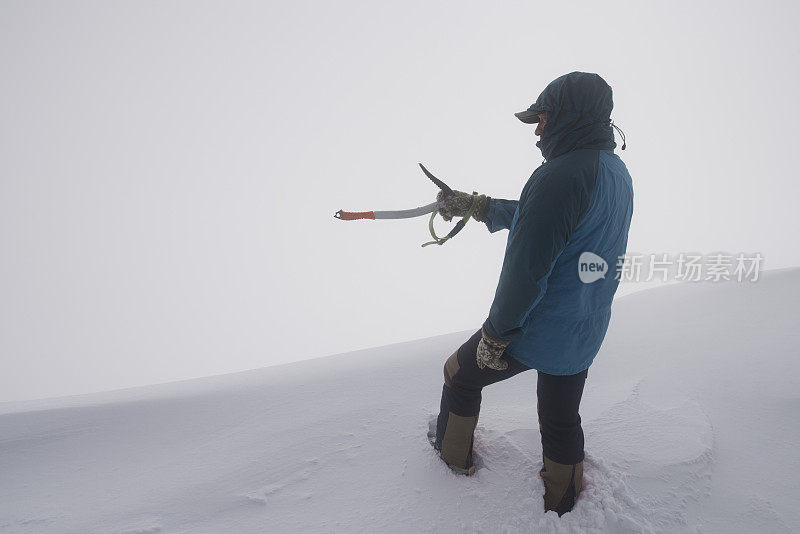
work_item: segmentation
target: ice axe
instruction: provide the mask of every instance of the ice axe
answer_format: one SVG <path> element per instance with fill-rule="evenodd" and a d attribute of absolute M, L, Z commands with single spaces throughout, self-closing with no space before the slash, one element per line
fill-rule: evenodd
<path fill-rule="evenodd" d="M 467 213 L 451 230 L 445 237 L 438 237 L 434 231 L 433 222 L 438 210 L 446 200 L 455 194 L 451 188 L 441 180 L 428 171 L 423 164 L 419 163 L 420 168 L 428 178 L 444 192 L 442 201 L 438 201 L 424 206 L 405 210 L 383 211 L 349 212 L 340 210 L 335 213 L 334 217 L 341 220 L 378 219 L 401 219 L 417 217 L 431 213 L 429 221 L 429 230 L 434 240 L 423 244 L 422 247 L 434 244 L 442 245 L 461 231 L 474 213 L 477 206 L 478 192 L 472 192 L 473 202 Z"/>

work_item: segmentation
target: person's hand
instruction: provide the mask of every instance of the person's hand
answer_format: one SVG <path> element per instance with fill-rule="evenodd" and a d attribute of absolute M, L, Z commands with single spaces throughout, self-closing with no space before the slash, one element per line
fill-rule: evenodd
<path fill-rule="evenodd" d="M 485 366 L 495 370 L 506 370 L 508 367 L 508 363 L 502 356 L 506 348 L 510 343 L 510 341 L 496 339 L 490 336 L 486 331 L 485 327 L 482 327 L 482 337 L 478 344 L 476 356 L 477 364 L 480 369 L 484 369 Z"/>
<path fill-rule="evenodd" d="M 473 196 L 472 194 L 454 190 L 454 195 L 450 196 L 447 200 L 444 200 L 444 191 L 440 190 L 436 197 L 438 202 L 444 202 L 438 211 L 445 221 L 451 221 L 453 217 L 465 217 L 473 203 Z M 486 195 L 479 195 L 476 208 L 472 216 L 479 222 L 483 222 L 485 214 L 488 204 Z"/>

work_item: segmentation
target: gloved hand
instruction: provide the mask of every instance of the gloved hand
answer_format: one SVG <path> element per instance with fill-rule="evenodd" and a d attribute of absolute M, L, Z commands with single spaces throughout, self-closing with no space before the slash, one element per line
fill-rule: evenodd
<path fill-rule="evenodd" d="M 501 358 L 505 349 L 510 343 L 510 341 L 496 339 L 490 336 L 484 327 L 482 327 L 482 337 L 478 344 L 476 356 L 478 367 L 481 369 L 488 367 L 495 370 L 506 370 L 508 367 L 508 362 Z"/>
<path fill-rule="evenodd" d="M 464 217 L 467 213 L 472 205 L 473 201 L 473 195 L 469 193 L 453 190 L 454 194 L 445 201 L 443 206 L 439 208 L 438 213 L 443 217 L 445 221 L 451 221 L 453 217 Z M 472 216 L 479 222 L 484 222 L 485 213 L 488 207 L 487 195 L 479 195 L 476 208 Z M 445 192 L 441 189 L 436 197 L 438 203 L 443 201 Z"/>

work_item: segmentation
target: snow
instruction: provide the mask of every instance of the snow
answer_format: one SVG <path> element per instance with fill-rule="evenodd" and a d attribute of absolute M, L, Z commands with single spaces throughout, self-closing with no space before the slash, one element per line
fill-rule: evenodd
<path fill-rule="evenodd" d="M 614 532 L 759 533 L 800 531 L 800 469 L 797 377 L 800 370 L 800 269 L 768 272 L 757 283 L 679 284 L 637 293 L 617 299 L 609 335 L 589 374 L 582 406 L 586 442 L 585 489 L 572 512 L 561 518 L 542 511 L 541 448 L 535 411 L 535 373 L 530 372 L 487 388 L 476 434 L 477 474 L 468 478 L 449 472 L 429 446 L 426 433 L 438 409 L 444 360 L 473 332 L 463 332 L 242 373 L 99 394 L 0 405 L 0 532 L 150 533 L 289 532 Z"/>

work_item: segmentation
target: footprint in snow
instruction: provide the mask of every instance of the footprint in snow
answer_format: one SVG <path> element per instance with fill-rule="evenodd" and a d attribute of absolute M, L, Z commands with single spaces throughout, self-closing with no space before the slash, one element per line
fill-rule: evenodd
<path fill-rule="evenodd" d="M 313 495 L 312 491 L 302 489 L 311 478 L 313 474 L 321 468 L 319 458 L 311 458 L 299 464 L 288 464 L 276 474 L 275 481 L 244 495 L 248 501 L 260 504 L 269 504 L 277 501 L 284 496 L 305 499 L 310 499 Z"/>

